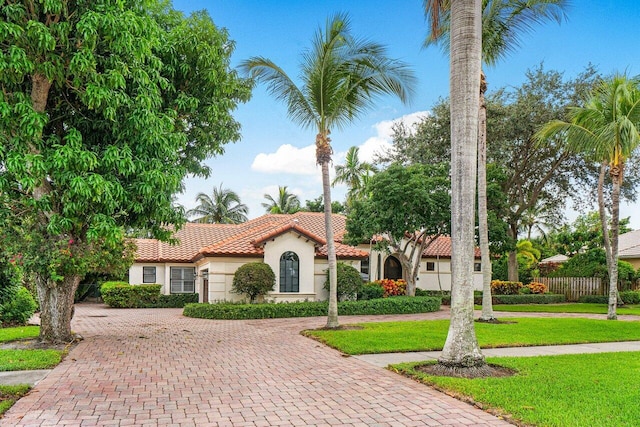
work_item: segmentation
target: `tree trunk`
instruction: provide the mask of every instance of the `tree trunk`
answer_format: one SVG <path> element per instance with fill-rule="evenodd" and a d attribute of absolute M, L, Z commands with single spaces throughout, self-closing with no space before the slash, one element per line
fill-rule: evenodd
<path fill-rule="evenodd" d="M 339 327 L 338 312 L 337 287 L 337 265 L 336 254 L 332 222 L 331 193 L 329 167 L 333 151 L 330 144 L 331 140 L 329 137 L 330 131 L 323 126 L 319 126 L 319 132 L 316 136 L 316 161 L 321 167 L 322 182 L 323 188 L 324 209 L 325 229 L 328 258 L 329 280 L 329 304 L 326 328 L 330 328 L 334 329 Z"/>
<path fill-rule="evenodd" d="M 486 162 L 487 141 L 486 126 L 487 117 L 485 96 L 486 88 L 486 82 L 484 73 L 481 73 L 479 113 L 478 152 L 478 162 L 477 167 L 478 203 L 479 239 L 481 254 L 481 265 L 483 289 L 482 308 L 481 321 L 491 321 L 495 320 L 492 304 L 491 286 L 492 272 L 489 249 L 488 226 L 487 199 Z"/>
<path fill-rule="evenodd" d="M 620 191 L 623 178 L 623 164 L 611 165 L 610 175 L 613 183 L 611 200 L 612 206 L 611 231 L 610 236 L 610 255 L 608 255 L 609 281 L 609 293 L 608 312 L 607 319 L 612 320 L 617 320 L 617 312 L 618 294 L 617 290 L 618 276 L 618 247 Z M 603 227 L 606 227 L 606 223 L 603 222 Z"/>
<path fill-rule="evenodd" d="M 481 0 L 451 2 L 451 52 L 450 56 L 451 132 L 451 179 L 452 183 L 451 222 L 452 251 L 451 262 L 451 320 L 447 338 L 441 355 L 437 362 L 444 371 L 470 370 L 480 369 L 486 365 L 476 338 L 474 326 L 473 284 L 475 205 L 479 104 L 480 82 L 478 78 L 481 71 Z"/>
<path fill-rule="evenodd" d="M 40 318 L 41 322 L 40 331 L 40 339 L 42 342 L 55 344 L 62 343 L 69 343 L 75 339 L 71 331 L 71 321 L 74 309 L 74 296 L 80 282 L 81 276 L 71 276 L 65 277 L 61 282 L 55 282 L 38 274 L 36 276 L 36 283 L 40 305 Z"/>
<path fill-rule="evenodd" d="M 517 249 L 514 249 L 508 253 L 507 268 L 508 266 L 508 280 L 515 282 L 519 281 L 519 267 L 517 257 Z M 518 235 L 517 230 L 518 229 L 517 224 L 510 224 L 508 230 L 508 235 L 512 238 L 514 242 L 517 242 Z"/>

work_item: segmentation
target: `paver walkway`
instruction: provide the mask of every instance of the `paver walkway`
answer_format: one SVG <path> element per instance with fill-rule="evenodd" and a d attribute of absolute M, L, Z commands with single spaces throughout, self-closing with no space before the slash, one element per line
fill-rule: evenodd
<path fill-rule="evenodd" d="M 78 305 L 72 327 L 86 338 L 45 378 L 26 396 L 18 401 L 0 421 L 1 426 L 73 426 L 116 425 L 154 426 L 159 425 L 188 426 L 509 426 L 507 422 L 416 382 L 352 357 L 346 358 L 339 353 L 299 334 L 302 329 L 322 327 L 327 319 L 322 318 L 221 321 L 185 318 L 181 309 L 111 309 L 98 305 Z M 428 319 L 449 317 L 447 311 L 429 314 L 396 316 L 341 317 L 341 323 L 393 319 Z"/>

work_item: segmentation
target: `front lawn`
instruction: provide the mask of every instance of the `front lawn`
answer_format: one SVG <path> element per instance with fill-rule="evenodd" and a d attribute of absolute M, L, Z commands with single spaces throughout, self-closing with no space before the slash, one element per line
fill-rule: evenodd
<path fill-rule="evenodd" d="M 637 426 L 640 421 L 640 378 L 640 353 L 630 352 L 512 358 L 488 358 L 488 362 L 515 369 L 519 372 L 511 377 L 474 379 L 466 379 L 430 376 L 415 370 L 420 363 L 395 365 L 393 369 L 416 378 L 425 383 L 467 401 L 471 399 L 485 409 L 523 425 L 532 425 L 556 427 L 580 427 Z"/>
<path fill-rule="evenodd" d="M 15 341 L 13 340 L 28 339 L 37 338 L 39 335 L 40 326 L 22 326 L 18 327 L 0 328 L 0 342 Z"/>
<path fill-rule="evenodd" d="M 627 322 L 573 318 L 504 318 L 505 323 L 497 324 L 475 323 L 476 332 L 480 346 L 486 348 L 607 342 L 640 340 L 640 322 Z M 357 354 L 441 350 L 445 342 L 449 326 L 449 320 L 432 320 L 428 321 L 414 321 L 367 323 L 357 324 L 358 329 L 305 331 L 306 335 L 311 336 L 347 354 Z"/>
<path fill-rule="evenodd" d="M 0 385 L 0 417 L 20 398 L 26 394 L 31 388 L 27 385 Z"/>
<path fill-rule="evenodd" d="M 16 371 L 23 370 L 48 369 L 53 367 L 60 363 L 63 352 L 58 350 L 22 349 L 2 349 L 0 352 L 0 371 Z"/>
<path fill-rule="evenodd" d="M 509 312 L 538 312 L 561 313 L 576 313 L 599 314 L 607 314 L 607 304 L 583 303 L 566 304 L 512 304 L 497 304 L 492 306 L 494 311 Z M 640 306 L 636 305 L 627 305 L 617 308 L 617 314 L 622 315 L 640 315 Z M 476 306 L 476 309 L 481 310 L 482 306 Z"/>

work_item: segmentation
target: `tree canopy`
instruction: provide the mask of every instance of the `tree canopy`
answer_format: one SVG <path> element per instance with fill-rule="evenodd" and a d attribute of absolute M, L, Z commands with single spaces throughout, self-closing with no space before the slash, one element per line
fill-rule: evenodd
<path fill-rule="evenodd" d="M 41 338 L 68 340 L 71 305 L 68 294 L 93 264 L 78 260 L 98 259 L 101 252 L 121 253 L 125 227 L 144 228 L 157 238 L 168 239 L 172 232 L 165 225 L 184 223 L 184 212 L 172 206 L 172 195 L 182 190 L 182 180 L 187 174 L 206 175 L 208 170 L 201 160 L 222 152 L 224 143 L 239 140 L 239 125 L 230 114 L 240 102 L 249 100 L 251 85 L 228 66 L 233 45 L 226 32 L 217 28 L 207 13 L 199 12 L 188 17 L 171 9 L 165 2 L 124 2 L 112 0 L 81 1 L 55 0 L 44 2 L 4 3 L 0 10 L 0 47 L 0 191 L 5 248 L 20 254 L 36 276 L 43 310 Z M 48 307 L 58 294 L 59 307 Z M 51 329 L 50 319 L 63 319 Z"/>

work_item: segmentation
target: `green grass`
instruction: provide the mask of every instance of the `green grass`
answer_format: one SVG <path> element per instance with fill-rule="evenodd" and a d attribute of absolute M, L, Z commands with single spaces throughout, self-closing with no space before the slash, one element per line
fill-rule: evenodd
<path fill-rule="evenodd" d="M 4 414 L 16 401 L 27 393 L 30 389 L 30 387 L 26 385 L 15 385 L 11 386 L 7 385 L 0 385 L 0 416 Z"/>
<path fill-rule="evenodd" d="M 37 338 L 39 335 L 40 326 L 22 326 L 20 327 L 0 328 L 0 342 L 15 341 L 13 340 L 32 338 Z"/>
<path fill-rule="evenodd" d="M 581 303 L 575 303 L 573 304 L 525 304 L 521 305 L 517 304 L 510 305 L 502 304 L 493 306 L 494 311 L 511 312 L 538 312 L 561 313 L 577 313 L 600 314 L 607 314 L 607 304 Z M 640 306 L 636 305 L 627 305 L 617 308 L 617 314 L 622 315 L 640 315 Z M 482 306 L 476 306 L 476 309 L 480 310 Z"/>
<path fill-rule="evenodd" d="M 573 318 L 508 318 L 509 323 L 495 324 L 475 323 L 477 337 L 481 347 L 486 348 L 586 343 L 597 342 L 631 341 L 640 340 L 640 322 L 626 322 Z M 431 321 L 415 321 L 368 323 L 359 324 L 363 329 L 333 330 L 320 330 L 306 331 L 305 334 L 315 337 L 326 344 L 347 354 L 357 354 L 441 350 L 445 341 L 449 325 L 449 320 L 433 320 Z"/>
<path fill-rule="evenodd" d="M 640 379 L 640 353 L 630 352 L 514 358 L 489 358 L 488 362 L 518 370 L 515 376 L 501 378 L 465 379 L 431 376 L 415 371 L 416 363 L 395 365 L 394 369 L 454 395 L 469 398 L 494 412 L 528 425 L 559 427 L 637 426 L 640 422 Z"/>
<path fill-rule="evenodd" d="M 60 363 L 63 351 L 53 350 L 37 350 L 33 349 L 29 350 L 3 349 L 0 352 L 0 371 L 13 371 L 39 369 L 46 369 L 51 368 Z"/>

